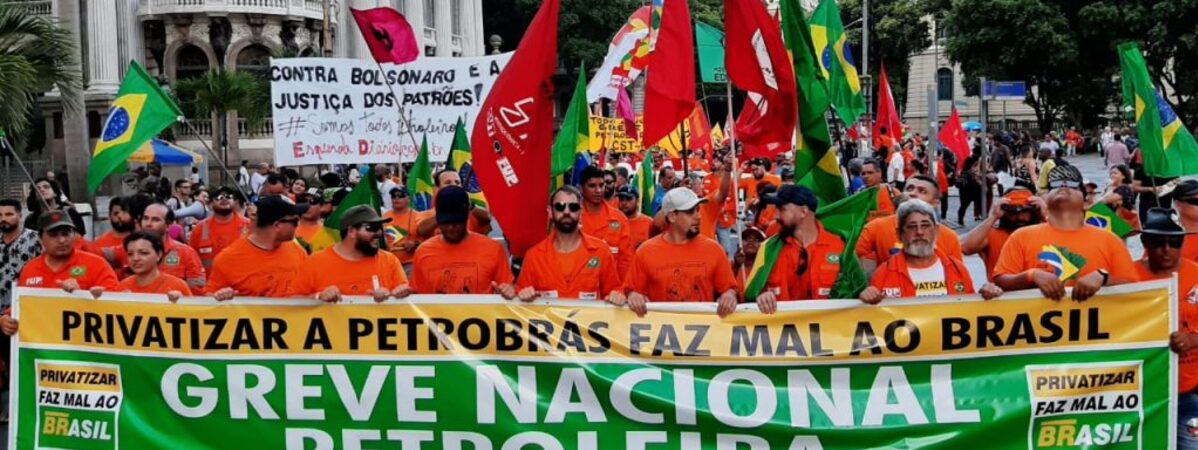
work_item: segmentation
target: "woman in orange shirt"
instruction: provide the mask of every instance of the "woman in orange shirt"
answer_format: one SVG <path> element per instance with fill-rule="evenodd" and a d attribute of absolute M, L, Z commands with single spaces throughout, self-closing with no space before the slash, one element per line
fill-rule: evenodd
<path fill-rule="evenodd" d="M 135 231 L 124 239 L 124 245 L 129 261 L 129 270 L 134 274 L 120 281 L 120 289 L 126 292 L 156 294 L 165 294 L 171 302 L 175 302 L 182 296 L 191 296 L 192 294 L 186 282 L 174 276 L 160 272 L 159 264 L 165 252 L 163 241 L 155 235 L 140 231 Z"/>

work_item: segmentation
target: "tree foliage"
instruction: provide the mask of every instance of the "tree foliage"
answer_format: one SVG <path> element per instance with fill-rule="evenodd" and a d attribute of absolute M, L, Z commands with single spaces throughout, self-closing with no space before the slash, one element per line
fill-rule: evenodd
<path fill-rule="evenodd" d="M 885 65 L 897 106 L 901 108 L 905 105 L 909 66 L 909 56 L 927 49 L 931 43 L 930 27 L 924 20 L 925 16 L 931 13 L 932 2 L 927 0 L 869 0 L 870 14 L 870 39 L 869 72 L 873 77 L 875 89 L 880 79 L 880 66 Z M 859 67 L 862 63 L 862 28 L 859 21 L 863 16 L 862 0 L 842 0 L 838 5 Z"/>
<path fill-rule="evenodd" d="M 0 3 L 0 87 L 0 128 L 21 137 L 28 129 L 37 97 L 56 87 L 61 92 L 67 108 L 77 112 L 83 107 L 77 100 L 82 87 L 81 75 L 74 67 L 75 61 L 72 55 L 76 45 L 69 31 L 60 27 L 47 17 L 35 13 L 18 3 Z M 35 118 L 40 119 L 40 112 Z"/>

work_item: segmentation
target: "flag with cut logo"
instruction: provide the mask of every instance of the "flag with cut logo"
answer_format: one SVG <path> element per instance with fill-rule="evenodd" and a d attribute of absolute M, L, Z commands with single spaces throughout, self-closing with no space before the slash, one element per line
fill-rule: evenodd
<path fill-rule="evenodd" d="M 1135 231 L 1132 225 L 1122 218 L 1105 203 L 1097 202 L 1086 212 L 1085 223 L 1111 232 L 1120 238 L 1125 238 Z"/>
<path fill-rule="evenodd" d="M 449 167 L 458 172 L 463 188 L 468 192 L 471 202 L 478 207 L 487 208 L 487 202 L 477 178 L 473 165 L 469 140 L 467 136 L 463 120 L 459 118 L 455 126 L 455 131 L 450 151 Z"/>
<path fill-rule="evenodd" d="M 350 8 L 353 17 L 374 59 L 379 63 L 386 63 L 403 64 L 418 58 L 420 54 L 415 34 L 410 24 L 401 13 L 389 6 L 363 10 Z"/>
<path fill-rule="evenodd" d="M 739 88 L 749 93 L 747 101 L 752 102 L 756 107 L 745 109 L 738 118 L 736 125 L 739 140 L 748 144 L 768 147 L 768 154 L 760 156 L 774 157 L 779 153 L 790 151 L 795 130 L 798 101 L 794 69 L 777 23 L 770 16 L 761 0 L 725 0 L 726 36 L 725 64 L 729 78 Z"/>
<path fill-rule="evenodd" d="M 427 134 L 423 137 L 420 152 L 409 174 L 408 185 L 411 208 L 420 212 L 427 211 L 433 208 L 433 199 L 435 188 L 429 155 Z"/>
<path fill-rule="evenodd" d="M 1145 173 L 1155 177 L 1178 177 L 1198 173 L 1198 143 L 1163 97 L 1150 76 L 1145 62 L 1136 43 L 1125 43 L 1118 47 L 1121 64 L 1125 103 L 1133 106 Z"/>
<path fill-rule="evenodd" d="M 87 176 L 87 185 L 89 193 L 95 193 L 103 181 L 110 175 L 124 172 L 128 158 L 161 132 L 176 123 L 184 115 L 173 100 L 161 90 L 156 80 L 147 74 L 140 64 L 132 60 L 126 75 L 110 107 L 99 138 L 94 149 Z"/>

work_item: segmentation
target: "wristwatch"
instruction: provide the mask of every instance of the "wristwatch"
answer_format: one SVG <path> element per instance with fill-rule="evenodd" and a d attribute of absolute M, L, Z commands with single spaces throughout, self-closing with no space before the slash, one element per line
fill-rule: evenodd
<path fill-rule="evenodd" d="M 1098 269 L 1096 272 L 1100 274 L 1102 277 L 1102 286 L 1106 286 L 1108 284 L 1110 276 L 1110 272 L 1108 270 L 1104 269 Z"/>

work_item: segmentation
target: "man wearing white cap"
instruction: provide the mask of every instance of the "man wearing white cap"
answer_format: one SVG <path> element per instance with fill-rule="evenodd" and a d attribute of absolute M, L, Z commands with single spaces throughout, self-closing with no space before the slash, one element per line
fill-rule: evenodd
<path fill-rule="evenodd" d="M 666 220 L 666 227 L 663 233 L 643 243 L 637 250 L 625 281 L 628 294 L 627 300 L 630 308 L 639 315 L 645 315 L 647 301 L 718 302 L 720 317 L 726 316 L 734 310 L 738 299 L 736 284 L 729 261 L 722 247 L 714 240 L 700 235 L 699 206 L 706 201 L 687 188 L 674 188 L 665 195 L 662 202 L 662 211 Z"/>

